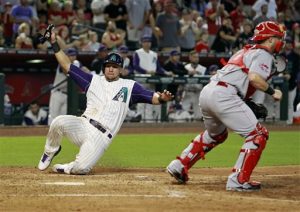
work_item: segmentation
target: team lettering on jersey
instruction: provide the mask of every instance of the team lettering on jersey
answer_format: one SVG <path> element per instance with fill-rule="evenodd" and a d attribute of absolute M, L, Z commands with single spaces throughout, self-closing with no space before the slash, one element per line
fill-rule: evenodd
<path fill-rule="evenodd" d="M 258 66 L 262 69 L 260 70 L 262 70 L 266 72 L 267 72 L 269 68 L 266 64 L 263 63 Z"/>
<path fill-rule="evenodd" d="M 120 101 L 126 103 L 128 95 L 128 88 L 126 87 L 122 87 L 120 90 L 113 99 L 113 100 L 118 101 Z"/>

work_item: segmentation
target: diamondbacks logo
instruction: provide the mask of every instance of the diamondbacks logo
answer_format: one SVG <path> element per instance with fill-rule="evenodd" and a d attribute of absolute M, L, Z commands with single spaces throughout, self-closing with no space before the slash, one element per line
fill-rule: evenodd
<path fill-rule="evenodd" d="M 114 55 L 112 55 L 110 59 L 112 61 L 116 61 L 116 56 Z"/>
<path fill-rule="evenodd" d="M 120 90 L 113 99 L 113 100 L 118 101 L 120 101 L 126 103 L 128 94 L 128 88 L 126 87 L 122 87 Z"/>

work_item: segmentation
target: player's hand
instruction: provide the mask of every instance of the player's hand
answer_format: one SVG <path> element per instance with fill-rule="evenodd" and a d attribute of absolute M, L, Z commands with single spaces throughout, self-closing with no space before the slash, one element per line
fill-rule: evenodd
<path fill-rule="evenodd" d="M 272 96 L 275 101 L 280 101 L 282 98 L 282 92 L 280 90 L 276 89 L 274 89 L 275 92 Z"/>
<path fill-rule="evenodd" d="M 174 98 L 174 94 L 173 96 L 172 93 L 166 90 L 165 89 L 162 93 L 158 92 L 156 93 L 158 93 L 160 97 L 159 97 L 161 101 L 165 102 L 170 101 Z"/>

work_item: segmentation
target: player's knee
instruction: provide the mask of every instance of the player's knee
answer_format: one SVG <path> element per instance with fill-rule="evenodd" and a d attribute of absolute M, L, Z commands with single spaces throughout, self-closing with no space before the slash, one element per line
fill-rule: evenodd
<path fill-rule="evenodd" d="M 221 134 L 214 136 L 210 137 L 214 140 L 216 140 L 214 141 L 218 143 L 222 143 L 227 139 L 228 135 L 228 132 L 226 128 Z"/>
<path fill-rule="evenodd" d="M 73 174 L 82 175 L 88 174 L 91 170 L 91 168 L 86 166 L 82 164 L 75 163 L 71 170 L 72 175 Z"/>

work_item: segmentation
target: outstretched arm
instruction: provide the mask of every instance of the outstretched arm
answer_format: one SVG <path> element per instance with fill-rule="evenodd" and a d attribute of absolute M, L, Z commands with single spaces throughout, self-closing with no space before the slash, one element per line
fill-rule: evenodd
<path fill-rule="evenodd" d="M 50 42 L 54 51 L 55 55 L 56 58 L 58 62 L 62 68 L 64 73 L 67 74 L 68 74 L 70 68 L 71 62 L 69 58 L 64 52 L 65 51 L 61 50 L 59 45 L 56 39 L 56 35 L 54 31 L 53 30 L 49 33 L 51 33 Z"/>

